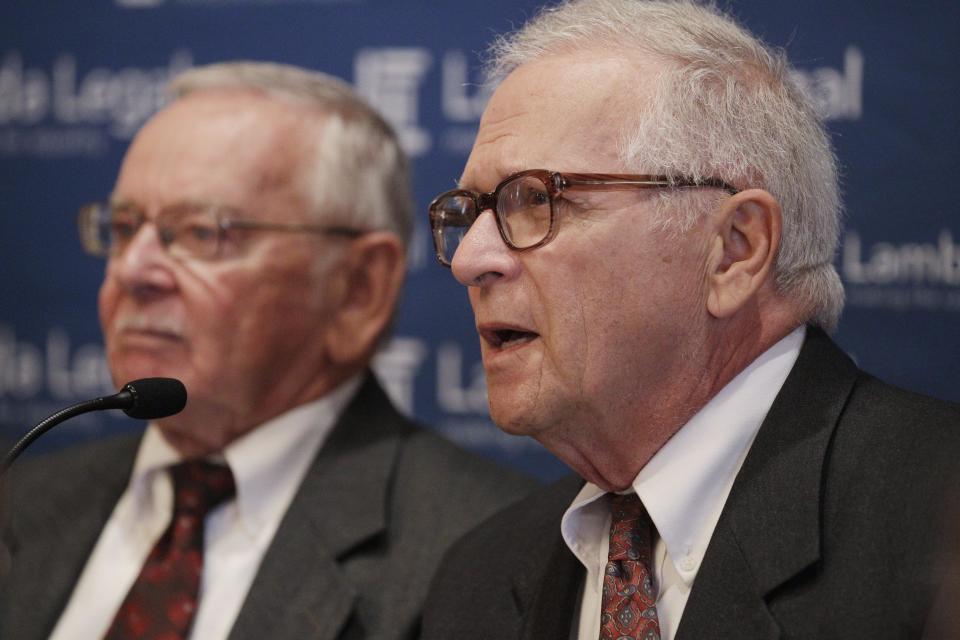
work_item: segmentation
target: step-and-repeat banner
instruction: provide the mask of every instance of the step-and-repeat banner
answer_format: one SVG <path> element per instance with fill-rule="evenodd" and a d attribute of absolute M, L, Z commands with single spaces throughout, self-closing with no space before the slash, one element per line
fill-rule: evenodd
<path fill-rule="evenodd" d="M 488 95 L 482 88 L 480 56 L 495 35 L 521 24 L 541 3 L 535 0 L 127 0 L 6 0 L 0 8 L 0 428 L 0 438 L 11 440 L 50 413 L 73 402 L 113 391 L 104 363 L 95 299 L 104 264 L 81 253 L 74 221 L 78 205 L 108 195 L 125 148 L 140 125 L 165 102 L 164 85 L 171 76 L 191 66 L 229 59 L 276 60 L 326 71 L 348 80 L 393 122 L 415 163 L 415 192 L 420 212 L 433 195 L 450 187 L 462 169 Z M 847 219 L 837 265 L 847 287 L 848 303 L 838 335 L 839 342 L 864 367 L 887 381 L 960 402 L 960 223 L 956 182 L 960 159 L 960 2 L 889 0 L 732 0 L 728 6 L 757 34 L 786 50 L 829 123 L 841 162 Z M 563 469 L 532 440 L 504 436 L 489 422 L 479 350 L 465 291 L 432 259 L 425 213 L 419 217 L 402 311 L 392 343 L 377 360 L 377 369 L 401 407 L 464 445 L 548 479 Z M 132 422 L 98 414 L 66 422 L 34 447 L 45 451 L 131 427 Z"/>

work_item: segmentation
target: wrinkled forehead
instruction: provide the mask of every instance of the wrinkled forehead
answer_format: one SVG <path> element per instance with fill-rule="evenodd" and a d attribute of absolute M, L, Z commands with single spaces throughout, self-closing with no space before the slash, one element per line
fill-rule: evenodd
<path fill-rule="evenodd" d="M 116 196 L 136 201 L 144 208 L 164 207 L 175 201 L 205 202 L 247 209 L 261 208 L 264 200 L 297 188 L 299 172 L 310 152 L 303 133 L 311 123 L 296 108 L 258 94 L 237 90 L 200 91 L 179 99 L 155 116 L 135 137 L 124 159 L 114 190 Z"/>
<path fill-rule="evenodd" d="M 620 171 L 620 140 L 625 128 L 635 123 L 648 102 L 659 67 L 653 62 L 602 50 L 580 50 L 566 53 L 549 54 L 520 66 L 507 76 L 495 91 L 483 115 L 474 148 L 462 179 L 463 186 L 491 186 L 489 181 L 523 169 L 538 168 L 565 171 Z"/>

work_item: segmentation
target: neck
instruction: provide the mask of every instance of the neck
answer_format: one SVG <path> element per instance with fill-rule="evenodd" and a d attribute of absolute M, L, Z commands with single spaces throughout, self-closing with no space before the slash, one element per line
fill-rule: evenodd
<path fill-rule="evenodd" d="M 158 421 L 157 425 L 167 441 L 185 458 L 201 457 L 216 453 L 221 453 L 233 442 L 270 420 L 292 409 L 325 396 L 359 371 L 359 367 L 326 368 L 321 375 L 300 378 L 300 383 L 275 384 L 265 394 L 262 390 L 227 398 L 204 398 L 192 399 L 180 414 Z"/>
<path fill-rule="evenodd" d="M 626 411 L 617 410 L 615 414 L 598 414 L 576 420 L 577 424 L 567 429 L 553 430 L 539 440 L 544 446 L 586 480 L 607 491 L 625 490 L 657 452 L 699 411 L 735 377 L 768 349 L 796 328 L 796 324 L 768 316 L 766 322 L 723 323 L 713 327 L 703 347 L 692 353 L 683 370 L 668 375 L 662 388 L 648 391 Z M 588 431 L 582 428 L 585 423 L 593 426 Z"/>

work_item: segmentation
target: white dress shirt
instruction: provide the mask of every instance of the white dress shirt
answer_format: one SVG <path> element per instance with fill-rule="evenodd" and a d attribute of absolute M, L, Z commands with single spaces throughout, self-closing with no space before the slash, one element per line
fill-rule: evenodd
<path fill-rule="evenodd" d="M 646 508 L 656 529 L 652 571 L 657 594 L 657 608 L 662 640 L 674 638 L 693 583 L 732 485 L 763 420 L 797 359 L 806 330 L 802 326 L 784 338 L 759 357 L 729 383 L 661 448 L 634 479 L 632 486 Z M 563 516 L 561 527 L 565 542 L 587 570 L 580 606 L 579 626 L 571 631 L 572 640 L 597 640 L 600 626 L 603 573 L 608 554 L 610 517 L 602 489 L 587 482 Z"/>
<path fill-rule="evenodd" d="M 199 606 L 192 626 L 191 639 L 218 640 L 227 638 L 263 557 L 310 464 L 344 408 L 362 382 L 358 375 L 321 399 L 293 409 L 257 427 L 229 445 L 222 455 L 234 475 L 237 496 L 211 511 L 205 522 L 204 567 L 201 581 Z M 155 543 L 167 527 L 172 516 L 173 488 L 166 468 L 180 461 L 180 456 L 151 423 L 140 445 L 129 485 L 115 507 L 90 556 L 69 601 L 52 634 L 50 640 L 89 640 L 103 637 Z"/>

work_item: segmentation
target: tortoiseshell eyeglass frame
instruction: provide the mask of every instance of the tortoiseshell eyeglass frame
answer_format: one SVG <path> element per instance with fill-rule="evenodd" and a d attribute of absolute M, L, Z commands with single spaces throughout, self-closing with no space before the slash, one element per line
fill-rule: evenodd
<path fill-rule="evenodd" d="M 512 249 L 519 251 L 531 250 L 549 243 L 557 233 L 555 200 L 557 196 L 566 191 L 574 190 L 597 191 L 613 191 L 637 189 L 676 188 L 719 188 L 735 196 L 740 190 L 723 180 L 715 178 L 698 179 L 657 175 L 589 173 L 563 173 L 539 169 L 533 169 L 512 174 L 501 181 L 492 192 L 480 193 L 463 189 L 453 189 L 438 195 L 429 206 L 429 217 L 437 258 L 442 265 L 450 268 L 452 256 L 446 257 L 446 241 L 443 234 L 446 226 L 468 229 L 482 212 L 488 210 L 493 211 L 499 233 L 505 244 Z M 542 182 L 549 196 L 550 212 L 549 226 L 543 237 L 533 243 L 518 245 L 513 241 L 506 227 L 505 216 L 496 206 L 501 193 L 505 187 L 516 181 L 531 176 Z M 473 211 L 467 213 L 467 219 L 456 225 L 449 225 L 445 219 L 443 204 L 456 197 L 466 198 L 473 202 Z"/>

